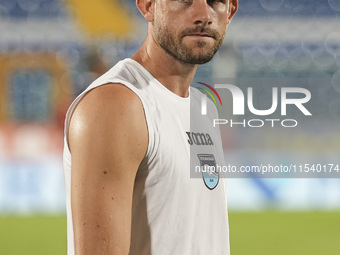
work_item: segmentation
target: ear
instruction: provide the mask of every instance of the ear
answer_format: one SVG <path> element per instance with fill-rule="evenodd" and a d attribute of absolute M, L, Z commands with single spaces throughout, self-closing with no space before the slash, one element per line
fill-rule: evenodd
<path fill-rule="evenodd" d="M 238 0 L 229 0 L 229 4 L 228 17 L 228 22 L 229 24 L 231 20 L 236 13 L 238 9 Z"/>
<path fill-rule="evenodd" d="M 148 22 L 153 22 L 154 18 L 154 7 L 155 1 L 153 0 L 136 0 L 136 5 L 139 10 L 144 17 Z"/>

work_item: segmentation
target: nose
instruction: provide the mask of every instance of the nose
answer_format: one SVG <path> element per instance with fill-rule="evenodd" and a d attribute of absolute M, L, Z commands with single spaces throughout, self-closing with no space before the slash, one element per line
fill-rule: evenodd
<path fill-rule="evenodd" d="M 211 7 L 208 3 L 207 0 L 195 0 L 197 1 L 193 1 L 193 5 L 192 6 L 193 10 L 193 14 L 194 24 L 197 25 L 201 24 L 204 25 L 208 25 L 212 23 L 212 16 Z"/>

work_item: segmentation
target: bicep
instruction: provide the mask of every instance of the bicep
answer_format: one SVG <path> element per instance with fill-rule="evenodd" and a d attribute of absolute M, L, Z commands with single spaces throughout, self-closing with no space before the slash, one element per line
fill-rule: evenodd
<path fill-rule="evenodd" d="M 130 241 L 131 215 L 133 188 L 135 176 L 140 163 L 145 154 L 147 143 L 147 130 L 142 106 L 137 96 L 127 89 L 121 86 L 113 89 L 111 85 L 104 87 L 85 97 L 74 112 L 70 125 L 69 139 L 72 156 L 71 199 L 76 253 L 82 254 L 128 254 Z M 98 103 L 99 99 L 103 101 Z"/>

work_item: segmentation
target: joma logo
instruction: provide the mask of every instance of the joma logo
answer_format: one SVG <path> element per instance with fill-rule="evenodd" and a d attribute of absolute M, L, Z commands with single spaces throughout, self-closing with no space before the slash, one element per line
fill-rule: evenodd
<path fill-rule="evenodd" d="M 187 140 L 190 145 L 194 145 L 192 144 L 199 145 L 213 145 L 213 142 L 209 134 L 199 133 L 190 132 L 186 132 L 186 133 L 188 136 L 188 140 Z"/>

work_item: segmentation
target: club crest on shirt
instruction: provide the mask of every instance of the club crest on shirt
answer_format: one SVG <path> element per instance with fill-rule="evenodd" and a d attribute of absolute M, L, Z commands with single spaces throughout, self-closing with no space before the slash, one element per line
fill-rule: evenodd
<path fill-rule="evenodd" d="M 197 154 L 198 157 L 200 161 L 201 171 L 203 180 L 207 188 L 211 190 L 215 188 L 218 184 L 219 180 L 219 174 L 217 170 L 215 158 L 213 154 Z"/>

